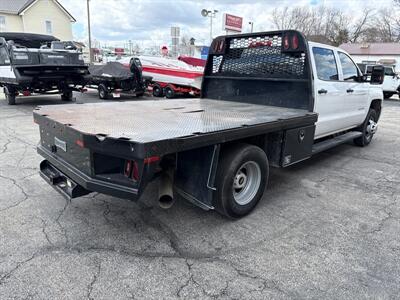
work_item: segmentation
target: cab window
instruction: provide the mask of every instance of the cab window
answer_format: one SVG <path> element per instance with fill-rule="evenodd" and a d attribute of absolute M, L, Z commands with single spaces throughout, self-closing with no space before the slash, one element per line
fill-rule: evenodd
<path fill-rule="evenodd" d="M 340 52 L 338 52 L 339 57 L 342 68 L 343 74 L 343 79 L 346 81 L 356 81 L 358 77 L 358 70 L 356 66 L 349 56 L 344 53 Z"/>
<path fill-rule="evenodd" d="M 394 76 L 395 74 L 392 68 L 386 67 L 384 68 L 385 72 L 384 70 L 385 73 L 385 76 Z"/>
<path fill-rule="evenodd" d="M 313 53 L 317 71 L 317 75 L 319 79 L 328 81 L 333 80 L 338 80 L 338 72 L 337 65 L 334 54 L 333 50 L 327 49 L 325 48 L 313 47 Z"/>

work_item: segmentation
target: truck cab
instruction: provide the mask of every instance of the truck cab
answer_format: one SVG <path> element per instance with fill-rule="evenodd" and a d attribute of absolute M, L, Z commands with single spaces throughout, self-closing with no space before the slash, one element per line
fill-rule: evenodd
<path fill-rule="evenodd" d="M 315 140 L 359 126 L 365 119 L 370 108 L 374 107 L 379 118 L 381 110 L 383 95 L 381 86 L 368 82 L 356 64 L 348 53 L 340 48 L 318 43 L 308 42 L 313 74 L 314 111 L 318 113 L 318 120 L 316 124 Z"/>

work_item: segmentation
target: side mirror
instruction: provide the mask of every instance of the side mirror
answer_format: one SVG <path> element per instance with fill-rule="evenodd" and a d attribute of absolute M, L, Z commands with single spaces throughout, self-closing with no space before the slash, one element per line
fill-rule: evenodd
<path fill-rule="evenodd" d="M 383 83 L 384 79 L 384 73 L 385 71 L 383 66 L 375 66 L 372 68 L 371 77 L 371 81 L 370 79 L 371 84 L 377 84 L 379 85 Z"/>

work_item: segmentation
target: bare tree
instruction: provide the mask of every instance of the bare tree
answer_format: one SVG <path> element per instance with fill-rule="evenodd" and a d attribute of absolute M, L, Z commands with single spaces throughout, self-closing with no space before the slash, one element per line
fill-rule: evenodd
<path fill-rule="evenodd" d="M 326 39 L 330 44 L 338 45 L 349 40 L 349 31 L 348 29 L 349 17 L 342 12 L 341 10 L 334 8 L 322 6 L 310 8 L 304 7 L 296 7 L 290 8 L 286 7 L 281 9 L 274 9 L 272 13 L 272 20 L 277 29 L 295 29 L 301 31 L 308 37 L 314 40 L 322 41 L 326 42 Z"/>
<path fill-rule="evenodd" d="M 370 8 L 366 8 L 363 12 L 362 16 L 355 22 L 351 29 L 351 36 L 349 40 L 354 43 L 359 41 L 359 39 L 363 37 L 366 33 L 370 27 L 371 19 L 374 13 L 374 10 Z"/>

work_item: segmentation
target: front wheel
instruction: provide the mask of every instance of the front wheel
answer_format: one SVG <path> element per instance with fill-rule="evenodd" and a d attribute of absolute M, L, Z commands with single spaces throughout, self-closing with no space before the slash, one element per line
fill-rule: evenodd
<path fill-rule="evenodd" d="M 269 169 L 268 159 L 264 151 L 258 147 L 246 144 L 240 144 L 227 148 L 222 154 L 218 167 L 216 179 L 216 188 L 214 202 L 216 210 L 223 215 L 232 218 L 239 218 L 244 216 L 252 211 L 262 197 L 268 179 Z"/>
<path fill-rule="evenodd" d="M 362 135 L 354 140 L 354 143 L 359 146 L 362 147 L 369 145 L 373 137 L 377 130 L 377 121 L 378 119 L 376 111 L 374 109 L 370 109 L 364 122 L 359 129 L 362 133 Z"/>
<path fill-rule="evenodd" d="M 7 87 L 4 87 L 4 92 L 6 100 L 9 106 L 10 105 L 15 105 L 16 103 L 16 92 L 13 88 L 9 87 L 5 86 Z"/>

